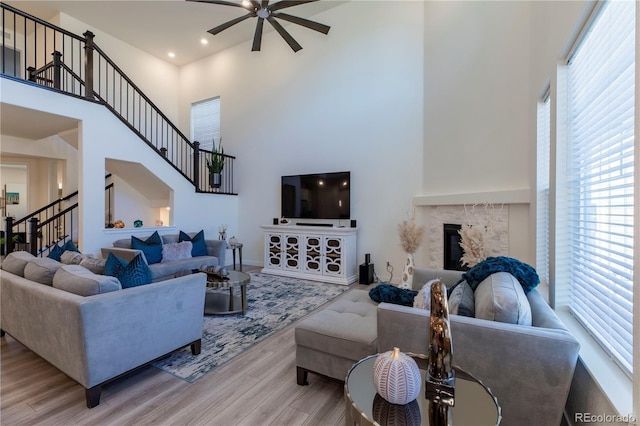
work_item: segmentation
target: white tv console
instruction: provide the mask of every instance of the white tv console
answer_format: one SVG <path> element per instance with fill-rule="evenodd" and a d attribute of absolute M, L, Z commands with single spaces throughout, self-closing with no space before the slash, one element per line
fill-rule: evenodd
<path fill-rule="evenodd" d="M 265 253 L 263 273 L 348 285 L 357 280 L 356 250 L 358 228 L 309 226 L 292 225 L 269 225 L 261 226 L 265 234 Z"/>

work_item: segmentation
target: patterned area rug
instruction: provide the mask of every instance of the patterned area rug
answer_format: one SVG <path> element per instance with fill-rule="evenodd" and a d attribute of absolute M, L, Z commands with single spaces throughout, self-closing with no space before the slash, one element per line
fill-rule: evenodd
<path fill-rule="evenodd" d="M 193 382 L 275 332 L 284 328 L 347 290 L 348 286 L 303 280 L 250 272 L 251 280 L 247 287 L 248 308 L 245 317 L 240 314 L 204 316 L 204 322 L 201 355 L 192 356 L 189 347 L 176 352 L 169 357 L 155 363 L 155 366 L 189 382 Z"/>

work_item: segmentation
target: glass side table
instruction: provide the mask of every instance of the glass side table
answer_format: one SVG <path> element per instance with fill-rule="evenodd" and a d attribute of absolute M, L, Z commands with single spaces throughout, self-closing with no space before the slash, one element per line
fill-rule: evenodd
<path fill-rule="evenodd" d="M 239 267 L 237 270 L 242 271 L 242 250 L 243 244 L 241 243 L 237 243 L 233 244 L 228 244 L 227 248 L 232 250 L 233 260 L 233 269 L 236 270 L 236 251 L 237 249 L 239 256 Z"/>
<path fill-rule="evenodd" d="M 429 411 L 439 407 L 425 398 L 426 355 L 407 353 L 417 361 L 422 377 L 422 385 L 420 393 L 415 400 L 405 405 L 392 404 L 383 399 L 376 391 L 373 378 L 373 366 L 378 355 L 369 356 L 357 362 L 349 371 L 345 380 L 345 424 L 349 426 L 358 425 L 430 425 L 429 418 Z M 488 388 L 475 378 L 458 367 L 454 367 L 456 371 L 455 406 L 442 408 L 449 411 L 449 425 L 470 425 L 479 426 L 500 424 L 501 418 L 501 410 L 496 399 Z"/>

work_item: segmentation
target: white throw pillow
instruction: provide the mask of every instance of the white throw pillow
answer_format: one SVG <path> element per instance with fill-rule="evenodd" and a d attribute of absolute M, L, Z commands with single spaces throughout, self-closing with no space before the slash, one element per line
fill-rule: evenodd
<path fill-rule="evenodd" d="M 527 298 L 521 285 L 515 277 L 506 272 L 499 272 L 491 275 L 480 283 L 475 292 L 475 317 L 477 318 L 501 322 L 531 326 L 532 322 L 532 318 L 531 309 Z"/>
<path fill-rule="evenodd" d="M 425 283 L 421 290 L 417 294 L 414 299 L 413 307 L 419 309 L 430 310 L 431 298 L 431 287 L 433 283 L 437 282 L 441 282 L 441 278 L 436 278 Z"/>

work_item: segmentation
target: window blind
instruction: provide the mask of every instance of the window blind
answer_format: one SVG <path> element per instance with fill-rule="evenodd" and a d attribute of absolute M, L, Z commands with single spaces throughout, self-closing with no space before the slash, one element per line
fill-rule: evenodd
<path fill-rule="evenodd" d="M 536 269 L 541 280 L 545 283 L 549 284 L 549 226 L 550 220 L 549 203 L 550 189 L 549 185 L 550 163 L 550 123 L 551 105 L 550 96 L 547 94 L 542 102 L 538 102 L 537 121 L 537 207 L 536 218 L 537 222 L 536 227 Z"/>
<path fill-rule="evenodd" d="M 569 216 L 568 264 L 571 286 L 571 312 L 628 374 L 632 373 L 633 214 L 634 134 L 635 2 L 605 2 L 601 8 L 568 63 L 568 160 L 567 169 Z"/>
<path fill-rule="evenodd" d="M 200 142 L 200 149 L 212 150 L 214 143 L 219 144 L 220 140 L 220 96 L 192 104 L 191 111 L 191 140 Z"/>

